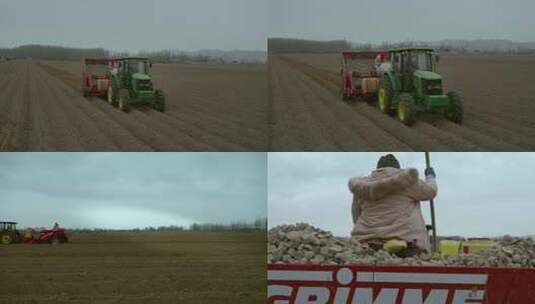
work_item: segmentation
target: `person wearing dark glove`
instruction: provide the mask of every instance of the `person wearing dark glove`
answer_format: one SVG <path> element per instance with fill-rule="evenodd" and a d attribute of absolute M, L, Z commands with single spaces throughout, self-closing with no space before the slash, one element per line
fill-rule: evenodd
<path fill-rule="evenodd" d="M 427 177 L 431 177 L 436 178 L 436 175 L 434 169 L 431 167 L 425 169 L 425 176 Z"/>

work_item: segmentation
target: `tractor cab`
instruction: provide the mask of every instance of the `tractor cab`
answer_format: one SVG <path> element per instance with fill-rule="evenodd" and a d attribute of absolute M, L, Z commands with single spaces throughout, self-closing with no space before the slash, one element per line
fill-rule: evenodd
<path fill-rule="evenodd" d="M 404 49 L 397 49 L 389 51 L 391 60 L 395 70 L 402 72 L 408 71 L 413 72 L 418 70 L 434 72 L 436 67 L 436 63 L 438 58 L 435 54 L 433 49 L 425 48 L 408 48 Z"/>
<path fill-rule="evenodd" d="M 378 104 L 381 111 L 387 114 L 397 114 L 398 119 L 403 123 L 410 126 L 415 122 L 417 112 L 441 113 L 447 119 L 455 123 L 461 123 L 464 117 L 461 96 L 455 92 L 443 93 L 442 77 L 436 70 L 436 64 L 439 58 L 431 48 L 404 48 L 390 50 L 389 55 L 392 68 L 383 74 L 379 83 Z"/>
<path fill-rule="evenodd" d="M 152 66 L 148 58 L 140 57 L 125 57 L 117 59 L 118 64 L 116 70 L 112 70 L 111 75 L 111 84 L 108 89 L 108 102 L 125 112 L 129 111 L 131 105 L 148 105 L 156 110 L 161 112 L 165 111 L 165 98 L 162 91 L 154 88 L 151 76 L 149 71 Z"/>
<path fill-rule="evenodd" d="M 148 58 L 139 58 L 130 57 L 126 58 L 121 58 L 117 61 L 119 61 L 119 68 L 123 73 L 130 74 L 134 74 L 138 73 L 141 74 L 149 74 L 150 63 Z"/>
<path fill-rule="evenodd" d="M 0 231 L 15 231 L 17 223 L 15 222 L 0 222 Z"/>
<path fill-rule="evenodd" d="M 428 87 L 437 95 L 442 94 L 442 78 L 436 71 L 436 63 L 438 58 L 433 49 L 425 48 L 407 48 L 405 49 L 400 49 L 392 50 L 389 52 L 394 73 L 398 74 L 401 82 L 400 85 L 406 91 L 410 91 L 413 89 L 419 89 L 412 86 L 419 85 Z"/>
<path fill-rule="evenodd" d="M 128 58 L 122 58 L 118 60 L 118 71 L 121 77 L 121 79 L 124 85 L 129 85 L 131 89 L 137 92 L 147 90 L 152 90 L 152 83 L 149 71 L 151 66 L 148 58 L 138 58 L 130 57 Z"/>

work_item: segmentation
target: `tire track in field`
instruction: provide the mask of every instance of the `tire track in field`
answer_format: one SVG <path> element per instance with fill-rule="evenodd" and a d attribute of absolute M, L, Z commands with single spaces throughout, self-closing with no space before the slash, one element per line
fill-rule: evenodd
<path fill-rule="evenodd" d="M 6 85 L 2 89 L 0 96 L 0 151 L 9 151 L 12 147 L 12 136 L 19 124 L 17 117 L 14 117 L 13 112 L 16 112 L 17 104 L 21 102 L 15 98 L 20 92 L 20 85 L 25 77 L 25 73 L 18 72 L 16 73 L 11 73 L 10 77 L 6 81 Z"/>
<path fill-rule="evenodd" d="M 80 136 L 80 140 L 84 142 L 84 150 L 95 150 L 97 151 L 106 149 L 118 151 L 118 147 L 114 143 L 105 130 L 100 129 L 100 125 L 95 123 L 87 117 L 82 109 L 83 106 L 77 98 L 74 98 L 65 94 L 65 90 L 57 80 L 47 75 L 44 71 L 40 70 L 41 75 L 44 82 L 54 99 L 54 109 L 62 114 L 62 116 L 66 117 L 69 125 L 73 127 Z"/>
<path fill-rule="evenodd" d="M 336 149 L 333 143 L 320 135 L 322 131 L 315 122 L 313 118 L 306 110 L 307 106 L 303 101 L 302 96 L 285 85 L 281 85 L 282 91 L 282 95 L 286 100 L 273 99 L 279 104 L 284 106 L 284 114 L 287 118 L 283 121 L 288 124 L 283 125 L 288 129 L 278 129 L 282 132 L 292 132 L 295 136 L 287 137 L 289 145 L 283 149 L 299 151 L 303 150 L 308 151 L 316 150 L 335 151 Z M 291 73 L 277 73 L 277 77 L 276 84 L 282 84 L 293 83 L 298 80 L 295 74 Z"/>
<path fill-rule="evenodd" d="M 375 124 L 366 117 L 355 111 L 348 111 L 345 105 L 341 103 L 337 103 L 336 98 L 326 89 L 312 79 L 303 79 L 303 82 L 307 84 L 303 93 L 308 94 L 314 99 L 321 100 L 324 111 L 333 113 L 333 120 L 340 123 L 340 129 L 347 128 L 347 133 L 342 136 L 342 140 L 349 138 L 358 138 L 358 141 L 366 143 L 364 149 L 375 151 L 381 149 L 390 149 L 398 151 L 403 151 L 410 150 L 409 146 L 386 133 L 382 130 L 376 128 Z M 377 129 L 374 136 L 362 136 L 373 129 Z M 356 146 L 352 146 L 347 150 L 355 149 Z"/>

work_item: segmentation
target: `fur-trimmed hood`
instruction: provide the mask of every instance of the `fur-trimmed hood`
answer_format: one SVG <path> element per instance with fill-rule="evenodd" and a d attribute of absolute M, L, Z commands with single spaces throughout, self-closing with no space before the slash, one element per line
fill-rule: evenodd
<path fill-rule="evenodd" d="M 350 191 L 354 193 L 359 199 L 376 201 L 388 195 L 400 192 L 414 185 L 418 180 L 418 172 L 415 168 L 399 169 L 388 167 L 375 170 L 368 176 L 362 177 L 358 177 L 350 179 L 348 184 Z"/>

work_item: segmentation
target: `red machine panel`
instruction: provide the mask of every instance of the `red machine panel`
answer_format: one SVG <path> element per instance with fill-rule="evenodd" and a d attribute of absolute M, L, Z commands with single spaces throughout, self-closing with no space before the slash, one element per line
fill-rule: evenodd
<path fill-rule="evenodd" d="M 405 266 L 341 265 L 286 265 L 274 264 L 268 266 L 268 304 L 410 304 L 458 304 L 463 303 L 512 304 L 535 303 L 535 269 L 443 267 Z"/>

